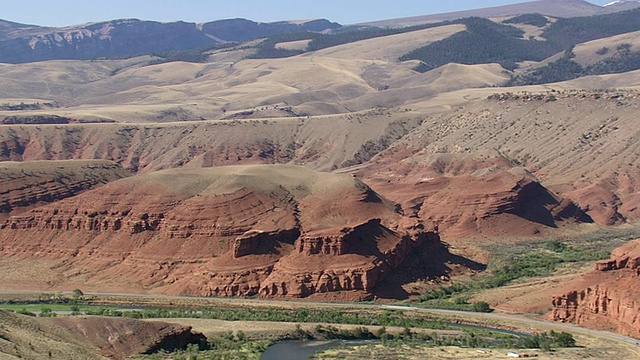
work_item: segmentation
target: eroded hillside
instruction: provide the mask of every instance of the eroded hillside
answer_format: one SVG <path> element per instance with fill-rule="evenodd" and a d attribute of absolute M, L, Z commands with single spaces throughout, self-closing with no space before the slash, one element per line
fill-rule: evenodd
<path fill-rule="evenodd" d="M 129 176 L 131 174 L 117 164 L 109 161 L 97 160 L 79 160 L 77 161 L 65 161 L 7 162 L 0 163 L 0 218 L 4 219 L 10 215 L 14 215 L 43 204 L 50 203 L 70 197 L 115 180 Z"/>
<path fill-rule="evenodd" d="M 515 164 L 522 166 L 550 189 L 577 202 L 596 222 L 603 225 L 612 224 L 625 219 L 634 220 L 638 218 L 636 189 L 639 175 L 637 164 L 638 144 L 638 133 L 635 115 L 640 105 L 640 97 L 636 92 L 596 91 L 556 91 L 544 93 L 513 93 L 499 94 L 443 116 L 427 120 L 420 127 L 374 159 L 374 163 L 396 163 L 408 155 L 415 156 L 444 153 L 475 154 L 493 149 Z"/>
<path fill-rule="evenodd" d="M 377 291 L 377 287 L 409 258 L 418 256 L 422 261 L 433 264 L 416 273 L 416 277 L 446 276 L 446 273 L 429 272 L 428 268 L 442 269 L 447 254 L 431 224 L 400 214 L 394 204 L 383 198 L 352 176 L 316 172 L 303 167 L 276 165 L 260 165 L 194 169 L 170 170 L 135 176 L 113 182 L 92 191 L 11 217 L 0 226 L 4 259 L 38 257 L 43 263 L 58 264 L 52 271 L 60 275 L 57 286 L 69 286 L 77 282 L 96 289 L 120 289 L 200 296 L 224 296 L 305 297 L 313 294 L 350 290 L 354 296 L 368 297 Z"/>
<path fill-rule="evenodd" d="M 180 349 L 191 343 L 198 343 L 205 337 L 201 334 L 193 333 L 189 327 L 157 322 L 144 322 L 139 320 L 91 317 L 85 318 L 59 318 L 37 319 L 0 310 L 0 319 L 2 323 L 0 330 L 0 354 L 6 359 L 36 359 L 55 358 L 78 359 L 123 359 L 142 354 L 164 350 Z"/>

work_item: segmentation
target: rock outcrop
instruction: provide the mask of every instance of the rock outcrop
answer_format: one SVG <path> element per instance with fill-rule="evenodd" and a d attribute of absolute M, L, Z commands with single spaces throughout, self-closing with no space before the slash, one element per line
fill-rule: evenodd
<path fill-rule="evenodd" d="M 552 301 L 553 309 L 547 317 L 553 321 L 571 322 L 588 327 L 613 331 L 629 336 L 640 338 L 640 304 L 638 300 L 640 293 L 640 240 L 635 240 L 613 251 L 611 260 L 596 262 L 595 271 L 586 275 L 579 280 L 568 285 L 572 289 L 576 289 L 554 297 Z"/>
<path fill-rule="evenodd" d="M 134 176 L 110 183 L 92 191 L 11 217 L 0 225 L 0 246 L 4 258 L 37 257 L 65 263 L 59 269 L 72 281 L 75 275 L 82 274 L 82 279 L 91 279 L 82 289 L 95 285 L 104 288 L 129 285 L 142 291 L 155 291 L 173 294 L 209 296 L 276 296 L 299 297 L 334 291 L 360 291 L 369 295 L 381 280 L 394 271 L 413 249 L 438 249 L 441 245 L 436 232 L 421 220 L 400 215 L 394 204 L 380 197 L 367 186 L 352 176 L 321 173 L 302 167 L 278 165 L 258 165 L 195 169 L 179 169 Z"/>
<path fill-rule="evenodd" d="M 46 358 L 75 359 L 125 359 L 137 355 L 156 353 L 163 350 L 170 351 L 185 349 L 188 344 L 198 344 L 207 339 L 201 334 L 193 332 L 190 327 L 160 322 L 148 322 L 130 319 L 90 317 L 33 318 L 0 310 L 0 320 L 2 324 L 0 331 L 0 355 L 19 358 L 42 359 Z"/>

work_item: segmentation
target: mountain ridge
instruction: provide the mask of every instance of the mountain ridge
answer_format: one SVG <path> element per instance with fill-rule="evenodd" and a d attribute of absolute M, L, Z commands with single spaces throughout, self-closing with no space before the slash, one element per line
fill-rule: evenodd
<path fill-rule="evenodd" d="M 224 19 L 200 23 L 180 21 L 166 22 L 132 19 L 116 19 L 62 27 L 45 27 L 23 24 L 0 19 L 0 63 L 22 63 L 53 60 L 86 60 L 150 55 L 155 53 L 183 51 L 201 48 L 213 48 L 221 44 L 250 41 L 258 39 L 287 34 L 356 31 L 369 28 L 385 28 L 413 26 L 472 17 L 492 18 L 535 13 L 560 18 L 571 18 L 615 13 L 640 7 L 640 2 L 617 2 L 605 7 L 598 6 L 583 0 L 538 0 L 523 3 L 472 10 L 378 21 L 344 26 L 326 19 L 316 19 L 296 21 L 258 22 L 242 18 Z M 278 57 L 292 55 L 298 52 L 280 52 Z"/>
<path fill-rule="evenodd" d="M 380 21 L 366 22 L 361 25 L 394 27 L 392 26 L 406 26 L 417 25 L 432 22 L 452 20 L 469 17 L 475 17 L 494 18 L 531 13 L 538 13 L 549 16 L 558 17 L 580 17 L 605 14 L 628 10 L 633 8 L 640 7 L 640 2 L 635 6 L 629 6 L 634 4 L 628 4 L 623 7 L 613 6 L 605 8 L 588 2 L 583 0 L 536 0 L 527 2 L 507 5 L 437 14 L 384 20 Z"/>
<path fill-rule="evenodd" d="M 231 42 L 242 42 L 282 34 L 301 32 L 319 32 L 342 27 L 342 25 L 323 19 L 300 22 L 283 21 L 270 23 L 261 23 L 244 19 L 231 19 L 214 21 L 200 24 L 180 21 L 166 23 L 133 19 L 116 19 L 108 21 L 88 23 L 59 28 L 48 28 L 0 20 L 0 62 L 9 63 L 22 63 L 52 60 L 89 60 L 101 58 L 126 57 L 164 52 L 187 50 Z"/>

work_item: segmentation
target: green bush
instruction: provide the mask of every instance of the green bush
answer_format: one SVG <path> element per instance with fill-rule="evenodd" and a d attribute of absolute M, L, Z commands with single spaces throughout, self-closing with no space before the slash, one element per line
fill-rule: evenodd
<path fill-rule="evenodd" d="M 36 314 L 27 310 L 25 309 L 27 308 L 23 308 L 21 309 L 16 311 L 17 315 L 18 314 L 29 316 L 35 317 L 36 315 Z"/>
<path fill-rule="evenodd" d="M 474 312 L 481 312 L 486 313 L 491 312 L 493 311 L 488 303 L 483 301 L 479 301 L 472 304 L 472 308 Z"/>
<path fill-rule="evenodd" d="M 42 308 L 38 316 L 41 317 L 56 317 L 57 315 L 56 313 L 51 310 L 53 309 L 47 308 Z"/>

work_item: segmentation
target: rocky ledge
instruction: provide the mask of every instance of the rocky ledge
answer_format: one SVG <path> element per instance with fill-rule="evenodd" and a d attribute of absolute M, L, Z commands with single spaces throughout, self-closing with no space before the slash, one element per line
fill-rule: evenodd
<path fill-rule="evenodd" d="M 597 262 L 594 271 L 586 275 L 577 281 L 568 285 L 571 290 L 552 299 L 553 309 L 547 316 L 550 320 L 565 322 L 572 322 L 587 327 L 614 331 L 624 335 L 640 338 L 640 279 L 640 240 L 635 240 L 613 251 L 611 260 Z"/>

